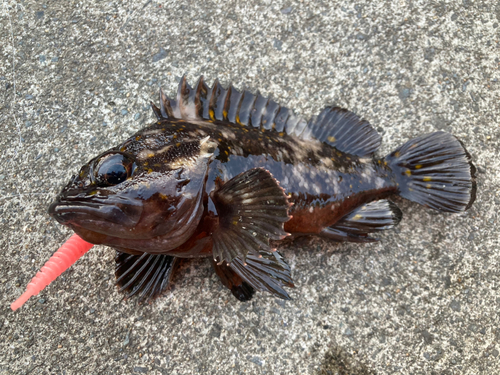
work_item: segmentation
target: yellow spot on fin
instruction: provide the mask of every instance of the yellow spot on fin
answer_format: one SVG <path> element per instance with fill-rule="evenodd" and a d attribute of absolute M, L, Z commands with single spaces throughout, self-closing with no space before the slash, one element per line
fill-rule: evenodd
<path fill-rule="evenodd" d="M 411 176 L 412 173 L 411 172 L 408 168 L 405 172 L 407 174 L 405 175 Z"/>
<path fill-rule="evenodd" d="M 423 165 L 419 164 L 415 166 L 415 169 L 419 169 L 423 167 L 421 166 Z"/>
<path fill-rule="evenodd" d="M 423 178 L 423 181 L 426 182 L 432 181 L 432 177 L 427 176 Z"/>
<path fill-rule="evenodd" d="M 327 139 L 329 140 L 327 141 L 334 143 L 336 140 L 337 139 L 333 136 L 329 136 Z"/>
<path fill-rule="evenodd" d="M 358 220 L 362 218 L 363 216 L 361 214 L 357 214 L 351 219 L 354 220 Z"/>

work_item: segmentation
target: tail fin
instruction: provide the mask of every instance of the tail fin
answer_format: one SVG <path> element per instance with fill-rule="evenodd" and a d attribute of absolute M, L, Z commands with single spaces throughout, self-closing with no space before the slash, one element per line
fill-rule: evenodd
<path fill-rule="evenodd" d="M 475 168 L 471 161 L 470 155 L 460 141 L 453 135 L 443 132 L 434 132 L 411 140 L 386 157 L 386 161 L 391 168 L 394 174 L 399 187 L 399 193 L 402 197 L 440 211 L 451 212 L 459 212 L 467 210 L 473 203 L 476 195 Z"/>

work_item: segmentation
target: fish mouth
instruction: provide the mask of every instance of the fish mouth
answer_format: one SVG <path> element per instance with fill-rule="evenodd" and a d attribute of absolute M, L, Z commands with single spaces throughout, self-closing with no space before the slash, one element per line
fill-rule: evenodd
<path fill-rule="evenodd" d="M 142 205 L 130 199 L 123 199 L 110 197 L 85 200 L 66 199 L 61 197 L 49 206 L 48 213 L 56 220 L 63 225 L 72 226 L 74 225 L 95 230 L 95 226 L 103 225 L 102 230 L 114 224 L 130 228 L 137 225 L 142 215 Z"/>

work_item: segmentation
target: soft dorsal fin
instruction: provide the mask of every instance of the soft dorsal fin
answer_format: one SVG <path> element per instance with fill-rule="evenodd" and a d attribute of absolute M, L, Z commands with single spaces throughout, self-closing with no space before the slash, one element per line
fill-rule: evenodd
<path fill-rule="evenodd" d="M 260 93 L 254 94 L 246 90 L 241 92 L 231 85 L 225 90 L 216 78 L 211 88 L 205 83 L 202 75 L 194 87 L 190 87 L 184 75 L 179 84 L 176 99 L 169 99 L 160 88 L 160 109 L 152 103 L 152 108 L 159 120 L 169 118 L 191 120 L 226 121 L 230 123 L 287 133 L 307 140 L 313 138 L 337 148 L 339 151 L 359 156 L 369 155 L 377 150 L 381 142 L 381 137 L 370 124 L 350 111 L 336 107 L 327 107 L 317 117 L 313 117 L 308 123 L 300 116 L 295 115 L 292 110 L 281 106 L 272 99 L 264 97 Z"/>
<path fill-rule="evenodd" d="M 338 149 L 339 151 L 359 156 L 366 156 L 372 154 L 379 148 L 381 141 L 381 137 L 371 125 L 368 121 L 362 119 L 351 111 L 337 107 L 326 107 L 318 116 L 311 119 L 306 130 L 302 133 L 302 138 L 306 139 L 313 137 L 318 140 L 326 143 Z"/>

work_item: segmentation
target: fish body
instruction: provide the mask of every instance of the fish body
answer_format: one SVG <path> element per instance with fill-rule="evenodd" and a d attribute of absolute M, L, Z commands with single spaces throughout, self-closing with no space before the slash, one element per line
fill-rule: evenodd
<path fill-rule="evenodd" d="M 209 88 L 201 78 L 193 89 L 183 77 L 175 101 L 160 93 L 160 108 L 152 105 L 158 121 L 138 132 L 121 144 L 99 155 L 86 164 L 64 189 L 49 209 L 49 213 L 62 224 L 69 226 L 87 242 L 111 246 L 117 250 L 116 263 L 117 284 L 130 295 L 138 294 L 144 300 L 156 297 L 168 286 L 177 258 L 211 257 L 216 274 L 240 301 L 250 299 L 255 289 L 270 292 L 282 298 L 289 298 L 283 286 L 293 286 L 290 269 L 284 260 L 272 247 L 273 243 L 291 235 L 317 235 L 337 241 L 369 242 L 377 240 L 368 234 L 390 228 L 400 222 L 402 212 L 386 198 L 396 194 L 442 211 L 459 212 L 469 208 L 475 197 L 475 169 L 465 148 L 454 136 L 441 132 L 425 135 L 409 142 L 383 159 L 374 157 L 382 139 L 368 122 L 344 109 L 329 106 L 308 122 L 273 101 L 248 91 L 240 92 L 232 87 L 225 89 L 216 82 Z"/>

